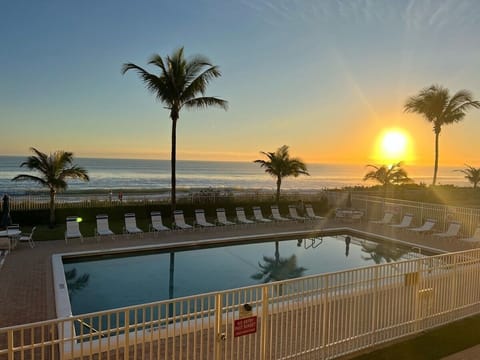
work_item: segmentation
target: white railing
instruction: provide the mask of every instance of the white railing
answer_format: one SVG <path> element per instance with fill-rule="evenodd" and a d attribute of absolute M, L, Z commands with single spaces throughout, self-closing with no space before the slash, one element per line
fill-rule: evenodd
<path fill-rule="evenodd" d="M 356 269 L 177 299 L 0 329 L 0 359 L 193 359 L 197 360 L 224 359 L 298 359 L 302 358 L 330 359 L 439 326 L 480 312 L 480 249 L 466 251 Z M 248 324 L 255 333 L 236 337 L 241 331 L 248 332 Z M 244 317 L 247 328 L 241 329 L 238 320 Z"/>

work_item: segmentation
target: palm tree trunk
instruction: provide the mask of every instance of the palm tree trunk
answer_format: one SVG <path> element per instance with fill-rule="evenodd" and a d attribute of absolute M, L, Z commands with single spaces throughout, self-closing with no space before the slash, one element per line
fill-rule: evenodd
<path fill-rule="evenodd" d="M 280 176 L 277 179 L 276 185 L 277 185 L 276 197 L 276 201 L 277 205 L 279 203 L 280 193 L 281 182 L 282 180 Z"/>
<path fill-rule="evenodd" d="M 50 192 L 50 216 L 49 223 L 50 223 L 49 227 L 52 228 L 55 226 L 55 190 L 51 189 Z"/>
<path fill-rule="evenodd" d="M 439 136 L 440 132 L 439 131 L 435 131 L 435 156 L 434 169 L 434 173 L 433 177 L 432 186 L 435 186 L 436 184 L 438 168 L 439 149 Z"/>
<path fill-rule="evenodd" d="M 171 140 L 172 144 L 171 145 L 171 199 L 172 217 L 173 221 L 173 214 L 176 209 L 176 129 L 178 117 L 176 116 L 172 116 L 172 129 Z"/>

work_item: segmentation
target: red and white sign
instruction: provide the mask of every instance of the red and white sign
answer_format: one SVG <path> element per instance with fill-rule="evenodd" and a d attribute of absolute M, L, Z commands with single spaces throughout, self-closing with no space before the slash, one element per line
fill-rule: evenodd
<path fill-rule="evenodd" d="M 254 333 L 256 333 L 257 329 L 257 316 L 250 316 L 252 317 L 241 318 L 243 319 L 238 319 L 234 321 L 234 337 L 237 337 Z"/>

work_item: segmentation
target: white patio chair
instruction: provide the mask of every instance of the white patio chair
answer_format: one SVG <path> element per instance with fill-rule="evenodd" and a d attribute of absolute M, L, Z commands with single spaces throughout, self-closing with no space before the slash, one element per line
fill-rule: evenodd
<path fill-rule="evenodd" d="M 226 212 L 224 208 L 217 208 L 216 211 L 217 217 L 217 221 L 216 219 L 217 224 L 226 226 L 229 225 L 235 225 L 235 223 L 228 220 L 226 216 Z"/>
<path fill-rule="evenodd" d="M 174 222 L 173 227 L 176 229 L 186 230 L 187 229 L 192 229 L 192 226 L 186 223 L 184 217 L 183 211 L 181 210 L 177 210 L 175 211 L 174 212 Z"/>
<path fill-rule="evenodd" d="M 433 236 L 444 238 L 453 238 L 458 237 L 461 227 L 461 223 L 457 222 L 452 222 L 449 224 L 449 228 L 448 226 L 447 231 L 439 233 L 434 233 Z"/>
<path fill-rule="evenodd" d="M 271 211 L 273 220 L 278 221 L 287 221 L 291 220 L 291 219 L 281 216 L 279 209 L 277 205 L 271 205 Z"/>
<path fill-rule="evenodd" d="M 427 219 L 422 226 L 415 228 L 408 228 L 408 230 L 413 231 L 417 233 L 425 234 L 431 232 L 433 228 L 436 224 L 436 220 L 434 219 Z"/>
<path fill-rule="evenodd" d="M 141 229 L 137 227 L 136 220 L 136 215 L 133 213 L 125 213 L 124 218 L 125 224 L 123 229 L 123 233 L 126 234 L 135 234 L 144 233 Z"/>
<path fill-rule="evenodd" d="M 409 228 L 413 220 L 413 215 L 411 214 L 405 214 L 402 220 L 399 224 L 395 224 L 389 225 L 391 227 L 397 229 L 404 229 Z"/>
<path fill-rule="evenodd" d="M 383 218 L 379 220 L 374 220 L 368 221 L 372 224 L 390 224 L 393 219 L 394 215 L 392 212 L 385 212 Z"/>
<path fill-rule="evenodd" d="M 272 221 L 272 220 L 265 218 L 264 218 L 260 207 L 256 206 L 255 206 L 253 207 L 252 208 L 253 212 L 255 221 L 267 223 Z"/>
<path fill-rule="evenodd" d="M 195 224 L 196 226 L 205 227 L 212 227 L 216 226 L 214 224 L 207 221 L 205 217 L 205 213 L 203 209 L 196 209 L 195 212 Z"/>
<path fill-rule="evenodd" d="M 77 220 L 78 216 L 70 216 L 66 218 L 66 224 L 65 239 L 66 243 L 68 243 L 68 239 L 80 238 L 80 239 L 83 244 L 83 237 L 80 231 L 79 227 L 79 223 Z"/>
<path fill-rule="evenodd" d="M 19 238 L 18 241 L 21 242 L 27 242 L 31 248 L 35 248 L 35 244 L 33 238 L 34 231 L 36 230 L 36 226 L 34 226 L 31 231 L 30 233 L 22 233 Z"/>
<path fill-rule="evenodd" d="M 241 207 L 236 207 L 236 214 L 237 222 L 244 224 L 254 224 L 255 222 L 246 218 L 245 212 L 243 208 Z"/>
<path fill-rule="evenodd" d="M 313 220 L 320 220 L 324 219 L 324 217 L 318 216 L 315 213 L 313 208 L 311 204 L 306 204 L 305 206 L 306 216 L 308 219 Z"/>
<path fill-rule="evenodd" d="M 157 232 L 170 230 L 170 228 L 169 228 L 163 224 L 162 215 L 161 217 L 161 212 L 157 211 L 153 211 L 150 215 L 151 215 L 151 223 L 149 226 L 149 231 Z"/>
<path fill-rule="evenodd" d="M 466 238 L 462 238 L 459 240 L 464 241 L 470 243 L 480 243 L 480 226 L 476 228 L 473 235 L 470 237 Z"/>
<path fill-rule="evenodd" d="M 103 236 L 111 236 L 113 239 L 114 233 L 110 230 L 109 226 L 108 215 L 102 214 L 98 214 L 100 215 L 96 215 L 96 226 L 94 231 L 97 241 L 99 241 L 100 237 Z"/>
<path fill-rule="evenodd" d="M 289 210 L 289 215 L 291 219 L 298 221 L 305 221 L 306 219 L 305 217 L 298 215 L 297 209 L 295 205 L 290 205 L 288 206 Z"/>
<path fill-rule="evenodd" d="M 12 225 L 8 225 L 6 229 L 7 235 L 7 236 L 10 240 L 11 244 L 11 248 L 13 249 L 17 246 L 19 239 L 21 235 L 21 232 L 19 224 L 10 224 Z"/>

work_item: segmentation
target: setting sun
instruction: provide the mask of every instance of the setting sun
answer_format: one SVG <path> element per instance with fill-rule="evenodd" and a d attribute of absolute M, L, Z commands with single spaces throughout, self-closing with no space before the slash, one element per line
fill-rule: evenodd
<path fill-rule="evenodd" d="M 377 142 L 376 151 L 376 157 L 379 161 L 384 162 L 394 162 L 411 160 L 412 154 L 410 141 L 409 136 L 404 130 L 398 129 L 386 129 L 379 137 Z"/>

